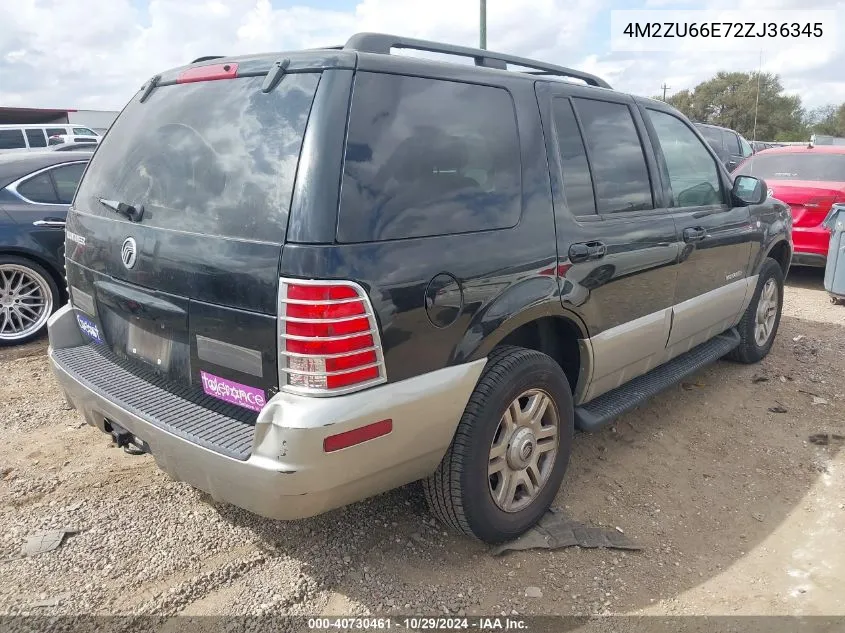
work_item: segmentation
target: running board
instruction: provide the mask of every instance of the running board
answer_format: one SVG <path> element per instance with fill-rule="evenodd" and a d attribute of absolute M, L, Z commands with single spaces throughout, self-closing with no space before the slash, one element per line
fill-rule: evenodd
<path fill-rule="evenodd" d="M 731 329 L 634 379 L 574 409 L 575 427 L 584 431 L 595 432 L 613 422 L 615 418 L 637 406 L 704 367 L 725 356 L 740 344 L 740 337 L 736 329 Z"/>

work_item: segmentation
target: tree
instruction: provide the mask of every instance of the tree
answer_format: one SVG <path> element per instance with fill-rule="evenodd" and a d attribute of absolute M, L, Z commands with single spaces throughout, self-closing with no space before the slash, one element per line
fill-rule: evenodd
<path fill-rule="evenodd" d="M 693 120 L 723 126 L 736 130 L 749 139 L 774 140 L 785 140 L 785 136 L 806 136 L 805 115 L 799 96 L 785 95 L 779 76 L 769 73 L 759 74 L 759 102 L 757 97 L 758 85 L 758 72 L 719 72 L 715 77 L 700 83 L 691 91 L 682 90 L 666 100 Z M 755 105 L 757 111 L 755 132 Z"/>
<path fill-rule="evenodd" d="M 813 133 L 843 137 L 845 137 L 845 102 L 837 106 L 833 105 L 829 105 L 814 109 L 808 113 L 807 120 L 808 126 Z"/>
<path fill-rule="evenodd" d="M 689 90 L 684 89 L 670 96 L 667 100 L 668 103 L 686 115 L 687 117 L 694 118 L 692 114 L 692 95 Z"/>

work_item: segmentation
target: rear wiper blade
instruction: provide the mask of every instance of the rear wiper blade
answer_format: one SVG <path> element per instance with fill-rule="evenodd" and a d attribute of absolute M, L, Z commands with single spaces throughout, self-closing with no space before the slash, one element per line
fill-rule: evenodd
<path fill-rule="evenodd" d="M 143 216 L 144 208 L 142 205 L 135 206 L 119 201 L 102 198 L 97 198 L 100 203 L 134 222 L 140 222 Z"/>

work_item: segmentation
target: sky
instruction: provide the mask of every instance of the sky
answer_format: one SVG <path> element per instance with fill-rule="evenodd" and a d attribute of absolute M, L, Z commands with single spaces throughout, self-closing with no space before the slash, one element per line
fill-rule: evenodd
<path fill-rule="evenodd" d="M 479 0 L 136 0 L 0 0 L 0 106 L 120 110 L 145 80 L 163 70 L 187 63 L 199 56 L 281 51 L 340 44 L 357 31 L 377 31 L 473 46 L 478 44 Z M 488 0 L 488 48 L 598 73 L 616 89 L 647 96 L 658 95 L 665 82 L 669 94 L 693 86 L 720 71 L 755 71 L 758 67 L 779 74 L 788 93 L 799 94 L 807 108 L 845 101 L 845 0 Z M 765 11 L 777 9 L 835 9 L 838 37 L 819 42 L 781 43 L 765 42 L 759 52 L 717 52 L 686 47 L 682 52 L 612 52 L 610 11 L 624 9 L 727 9 Z"/>

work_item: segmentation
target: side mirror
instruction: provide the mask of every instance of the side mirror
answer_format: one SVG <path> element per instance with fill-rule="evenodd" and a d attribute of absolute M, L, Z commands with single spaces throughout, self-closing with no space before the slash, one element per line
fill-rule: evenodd
<path fill-rule="evenodd" d="M 766 183 L 762 180 L 751 176 L 739 175 L 735 177 L 732 189 L 732 196 L 737 200 L 746 205 L 762 204 L 768 198 L 768 189 Z"/>

